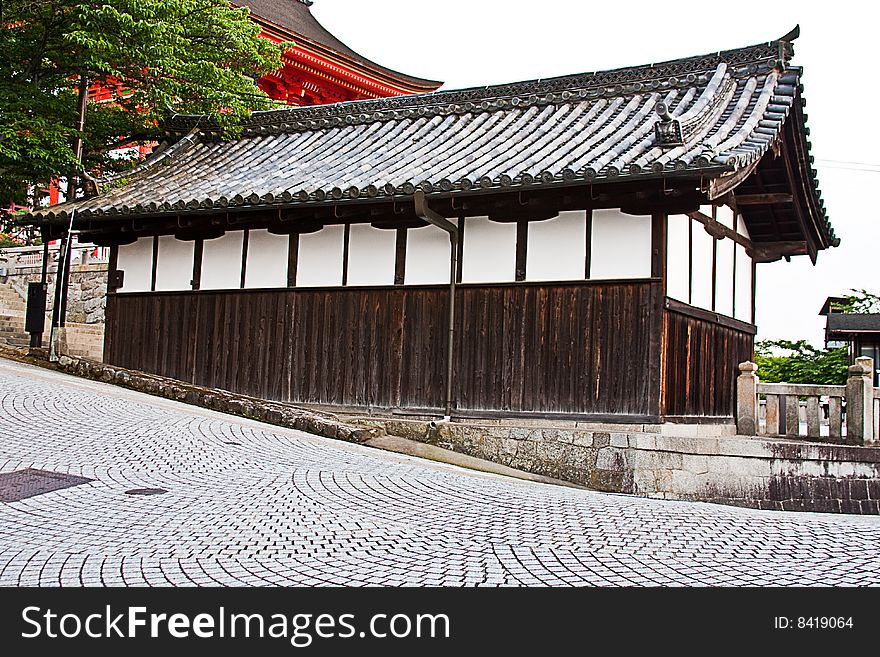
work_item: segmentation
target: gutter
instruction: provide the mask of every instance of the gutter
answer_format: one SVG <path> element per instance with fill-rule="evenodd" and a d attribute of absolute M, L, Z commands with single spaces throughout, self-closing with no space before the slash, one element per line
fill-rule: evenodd
<path fill-rule="evenodd" d="M 458 250 L 458 238 L 459 230 L 456 225 L 428 207 L 424 190 L 418 189 L 414 193 L 415 216 L 447 232 L 450 238 L 450 271 L 448 317 L 447 370 L 445 413 L 444 422 L 449 422 L 454 404 L 453 389 L 455 320 L 455 299 Z"/>

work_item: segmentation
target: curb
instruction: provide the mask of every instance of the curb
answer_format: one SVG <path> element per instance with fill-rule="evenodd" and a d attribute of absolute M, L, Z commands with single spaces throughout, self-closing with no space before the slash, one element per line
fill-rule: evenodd
<path fill-rule="evenodd" d="M 329 438 L 360 444 L 385 435 L 385 430 L 378 428 L 368 428 L 350 425 L 329 414 L 318 413 L 279 402 L 273 402 L 221 390 L 205 388 L 176 380 L 109 365 L 80 357 L 62 356 L 58 359 L 57 370 L 72 375 L 116 385 L 144 393 L 266 423 L 302 431 Z"/>

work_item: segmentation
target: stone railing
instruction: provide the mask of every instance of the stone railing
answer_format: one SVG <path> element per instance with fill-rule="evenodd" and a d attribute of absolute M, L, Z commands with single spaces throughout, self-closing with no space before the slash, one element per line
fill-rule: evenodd
<path fill-rule="evenodd" d="M 767 435 L 860 445 L 877 440 L 879 433 L 877 424 L 880 414 L 874 407 L 880 403 L 880 389 L 873 388 L 873 359 L 861 356 L 849 369 L 846 385 L 769 384 L 760 382 L 756 375 L 757 365 L 751 361 L 739 364 L 740 375 L 737 380 L 737 430 L 740 435 Z M 767 400 L 762 404 L 761 397 Z"/>
<path fill-rule="evenodd" d="M 1 275 L 8 276 L 22 270 L 42 268 L 43 252 L 43 246 L 27 246 L 25 247 L 13 247 L 0 249 L 0 267 L 5 270 Z M 86 265 L 92 263 L 107 263 L 109 256 L 109 249 L 86 244 L 77 244 L 72 247 L 72 265 Z M 52 268 L 58 260 L 58 244 L 49 246 L 49 259 L 48 268 Z"/>

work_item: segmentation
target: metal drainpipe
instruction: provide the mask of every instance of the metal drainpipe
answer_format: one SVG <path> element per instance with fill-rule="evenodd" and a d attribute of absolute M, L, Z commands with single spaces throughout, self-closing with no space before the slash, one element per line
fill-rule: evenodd
<path fill-rule="evenodd" d="M 416 190 L 414 194 L 415 212 L 416 216 L 445 231 L 449 234 L 451 247 L 448 319 L 447 369 L 445 417 L 444 421 L 450 420 L 454 403 L 453 392 L 454 350 L 455 326 L 455 296 L 457 271 L 458 227 L 454 224 L 429 208 L 427 204 L 424 190 Z"/>

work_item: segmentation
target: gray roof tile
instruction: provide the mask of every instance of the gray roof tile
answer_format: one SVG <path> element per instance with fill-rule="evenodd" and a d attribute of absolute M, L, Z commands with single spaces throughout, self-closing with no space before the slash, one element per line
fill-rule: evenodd
<path fill-rule="evenodd" d="M 418 185 L 433 193 L 524 185 L 593 184 L 630 177 L 684 174 L 714 178 L 756 163 L 780 135 L 800 91 L 800 68 L 790 67 L 781 72 L 777 54 L 792 55 L 791 43 L 784 41 L 648 66 L 473 89 L 255 113 L 245 121 L 243 137 L 225 142 L 206 117 L 176 116 L 167 125 L 169 140 L 187 135 L 125 175 L 129 183 L 88 199 L 35 213 L 52 218 L 75 206 L 83 216 L 170 211 L 174 208 L 308 203 L 411 194 Z M 660 144 L 655 126 L 662 119 L 655 110 L 661 101 L 680 125 L 682 144 Z M 824 218 L 827 241 L 833 241 L 833 230 Z M 815 173 L 808 184 L 819 199 Z"/>

